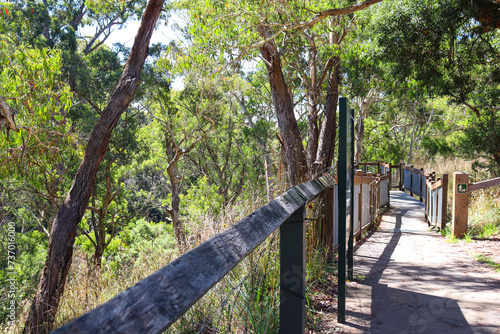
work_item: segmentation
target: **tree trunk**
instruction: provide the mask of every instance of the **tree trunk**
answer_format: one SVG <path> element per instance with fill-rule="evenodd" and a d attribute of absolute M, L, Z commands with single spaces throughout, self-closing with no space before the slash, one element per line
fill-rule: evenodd
<path fill-rule="evenodd" d="M 48 253 L 36 295 L 31 306 L 23 333 L 43 333 L 51 331 L 52 329 L 60 299 L 63 293 L 67 275 L 71 265 L 73 249 L 77 228 L 87 207 L 90 195 L 95 183 L 98 168 L 107 148 L 112 133 L 122 113 L 128 106 L 140 81 L 141 72 L 148 53 L 149 42 L 158 18 L 163 6 L 164 0 L 150 0 L 146 8 L 128 60 L 126 64 L 122 75 L 107 105 L 92 132 L 81 164 L 74 179 L 73 184 L 62 206 L 54 220 L 49 243 Z"/>
<path fill-rule="evenodd" d="M 364 136 L 365 127 L 364 126 L 364 121 L 368 116 L 369 110 L 372 104 L 378 95 L 378 91 L 372 87 L 369 92 L 365 98 L 361 97 L 358 97 L 358 102 L 359 112 L 358 119 L 356 123 L 355 132 L 355 161 L 362 162 L 361 158 L 362 156 L 363 148 L 362 144 Z"/>
<path fill-rule="evenodd" d="M 334 57 L 334 65 L 328 81 L 327 95 L 325 103 L 324 117 L 323 120 L 320 133 L 318 150 L 316 158 L 317 163 L 316 174 L 320 173 L 328 169 L 332 166 L 335 148 L 337 120 L 337 109 L 339 93 L 339 88 L 341 79 L 340 74 L 340 57 Z"/>
<path fill-rule="evenodd" d="M 313 179 L 314 175 L 314 166 L 318 149 L 319 128 L 318 127 L 317 102 L 318 98 L 317 87 L 317 74 L 316 65 L 317 49 L 312 38 L 310 40 L 309 63 L 310 81 L 308 95 L 308 130 L 309 134 L 306 157 L 307 159 L 307 165 L 309 174 L 309 179 Z"/>
<path fill-rule="evenodd" d="M 261 46 L 260 50 L 266 64 L 272 97 L 276 111 L 281 137 L 283 141 L 287 166 L 288 177 L 292 185 L 300 184 L 305 178 L 307 169 L 306 158 L 304 152 L 300 133 L 296 119 L 295 120 L 293 99 L 291 93 L 283 75 L 281 61 L 279 53 L 273 41 L 269 41 Z M 266 38 L 270 35 L 266 28 L 261 28 L 259 31 L 262 37 Z"/>
<path fill-rule="evenodd" d="M 325 103 L 324 118 L 322 123 L 319 141 L 319 145 L 316 160 L 315 172 L 316 176 L 329 169 L 332 165 L 335 148 L 337 120 L 337 110 L 340 81 L 340 57 L 334 57 L 333 62 L 333 66 L 328 81 L 327 95 Z M 329 191 L 321 194 L 321 199 L 324 205 L 325 214 L 323 219 L 318 221 L 316 228 L 318 232 L 318 244 L 328 251 L 330 257 L 333 253 L 333 231 L 334 219 L 333 214 L 334 206 L 333 193 Z"/>
<path fill-rule="evenodd" d="M 186 249 L 186 232 L 179 214 L 180 206 L 180 178 L 175 164 L 166 170 L 169 177 L 171 185 L 171 207 L 168 211 L 171 217 L 175 236 L 179 250 L 182 252 Z"/>

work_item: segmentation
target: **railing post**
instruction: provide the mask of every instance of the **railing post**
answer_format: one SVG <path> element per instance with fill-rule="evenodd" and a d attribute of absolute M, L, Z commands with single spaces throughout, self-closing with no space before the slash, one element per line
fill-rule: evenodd
<path fill-rule="evenodd" d="M 426 190 L 425 207 L 425 220 L 428 224 L 430 227 L 430 221 L 428 216 L 431 198 L 430 191 L 431 191 L 429 187 L 427 186 L 426 185 Z M 426 183 L 427 181 L 431 182 L 431 175 L 428 175 L 426 178 Z"/>
<path fill-rule="evenodd" d="M 441 230 L 445 228 L 446 226 L 447 207 L 448 179 L 448 174 L 444 173 L 442 177 L 442 186 L 443 190 L 442 191 L 443 196 L 442 203 L 442 221 L 437 223 L 441 223 Z"/>
<path fill-rule="evenodd" d="M 419 199 L 422 203 L 424 199 L 423 193 L 422 180 L 422 176 L 424 173 L 424 172 L 423 168 L 420 169 L 419 178 Z"/>
<path fill-rule="evenodd" d="M 375 179 L 377 186 L 376 197 L 377 195 L 377 203 L 376 207 L 375 220 L 378 214 L 379 209 L 380 211 L 380 179 L 381 175 L 379 174 L 377 174 Z"/>
<path fill-rule="evenodd" d="M 462 238 L 467 231 L 468 209 L 468 198 L 469 174 L 462 172 L 454 172 L 453 177 L 454 180 L 453 185 L 454 189 L 453 202 L 453 218 L 452 233 L 454 236 Z"/>
<path fill-rule="evenodd" d="M 289 218 L 280 226 L 280 326 L 279 333 L 284 334 L 305 333 L 305 299 L 306 247 L 306 228 L 304 223 L 305 205 L 303 205 Z"/>
<path fill-rule="evenodd" d="M 403 189 L 403 185 L 404 177 L 403 172 L 404 174 L 403 167 L 403 162 L 400 162 L 399 167 L 399 190 L 402 191 Z"/>
<path fill-rule="evenodd" d="M 388 209 L 390 206 L 390 192 L 392 188 L 392 176 L 390 172 L 389 175 L 389 183 L 387 193 L 388 198 L 387 207 Z"/>
<path fill-rule="evenodd" d="M 362 184 L 363 176 L 363 171 L 361 170 L 356 170 L 356 175 L 359 179 L 359 187 L 358 200 L 353 202 L 353 206 L 357 205 L 358 215 L 358 220 L 355 224 L 360 226 L 359 233 L 357 240 L 361 240 L 361 232 L 363 224 L 363 182 Z M 359 231 L 355 230 L 353 231 L 356 233 Z"/>

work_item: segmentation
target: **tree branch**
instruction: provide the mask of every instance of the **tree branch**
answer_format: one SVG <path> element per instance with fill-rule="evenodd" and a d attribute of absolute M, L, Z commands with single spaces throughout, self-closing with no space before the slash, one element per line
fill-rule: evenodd
<path fill-rule="evenodd" d="M 310 21 L 303 22 L 287 25 L 285 25 L 275 33 L 271 35 L 264 40 L 254 44 L 250 47 L 254 48 L 258 48 L 272 40 L 273 40 L 281 34 L 287 31 L 292 31 L 301 29 L 305 29 L 313 26 L 324 19 L 333 16 L 340 16 L 350 14 L 366 8 L 374 4 L 381 2 L 383 0 L 365 0 L 367 1 L 350 6 L 342 8 L 331 9 L 320 12 L 313 17 Z"/>
<path fill-rule="evenodd" d="M 0 122 L 5 122 L 5 125 L 7 129 L 19 132 L 19 128 L 16 126 L 13 114 L 10 110 L 9 106 L 6 103 L 2 96 L 0 96 Z"/>

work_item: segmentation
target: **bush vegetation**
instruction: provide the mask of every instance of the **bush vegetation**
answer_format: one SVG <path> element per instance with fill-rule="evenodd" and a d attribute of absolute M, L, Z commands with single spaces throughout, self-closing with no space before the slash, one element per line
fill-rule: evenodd
<path fill-rule="evenodd" d="M 500 175 L 500 161 L 497 137 L 500 130 L 498 102 L 500 94 L 499 31 L 481 16 L 487 6 L 499 6 L 491 1 L 437 0 L 389 0 L 348 15 L 314 21 L 311 17 L 332 7 L 349 7 L 353 1 L 320 2 L 202 1 L 169 1 L 159 20 L 173 28 L 167 34 L 180 37 L 150 45 L 139 88 L 117 124 L 97 172 L 95 188 L 86 190 L 90 196 L 75 234 L 73 259 L 54 325 L 59 326 L 106 301 L 239 220 L 293 185 L 335 169 L 338 151 L 336 96 L 345 95 L 356 114 L 356 156 L 362 161 L 406 162 L 441 174 L 467 170 L 475 182 Z M 0 2 L 0 291 L 0 327 L 3 332 L 21 331 L 47 256 L 52 225 L 70 189 L 89 185 L 73 184 L 90 136 L 120 77 L 130 50 L 129 45 L 105 43 L 113 26 L 124 27 L 142 14 L 147 1 L 88 1 L 30 0 Z M 277 331 L 278 279 L 278 237 L 273 234 L 171 328 L 174 333 L 252 332 L 268 333 Z M 321 316 L 315 299 L 325 291 L 334 295 L 336 280 L 330 251 L 317 247 L 320 204 L 314 202 L 308 210 L 308 327 L 315 331 Z M 475 193 L 471 199 L 470 229 L 467 235 L 471 240 L 497 236 L 500 224 L 498 187 Z M 16 303 L 16 324 L 10 327 L 8 304 Z M 12 281 L 16 288 L 15 297 L 7 296 Z M 15 239 L 9 239 L 9 228 L 15 230 Z M 272 40 L 261 43 L 264 36 L 275 36 Z M 307 22 L 297 31 L 296 22 Z M 286 112 L 288 126 L 283 125 Z"/>

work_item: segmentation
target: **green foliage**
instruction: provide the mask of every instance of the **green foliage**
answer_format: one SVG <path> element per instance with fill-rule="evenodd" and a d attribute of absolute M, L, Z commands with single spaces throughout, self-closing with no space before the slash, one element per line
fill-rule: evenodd
<path fill-rule="evenodd" d="M 172 225 L 168 223 L 164 222 L 155 223 L 149 222 L 143 218 L 140 218 L 135 221 L 128 224 L 113 240 L 105 250 L 104 255 L 105 265 L 110 266 L 116 270 L 120 268 L 132 265 L 137 261 L 142 261 L 143 254 L 150 254 L 159 249 L 174 251 L 175 242 Z M 75 245 L 79 246 L 91 256 L 93 256 L 94 248 L 90 240 L 85 235 L 80 235 L 76 240 Z M 95 241 L 95 236 L 91 234 L 92 239 Z"/>
<path fill-rule="evenodd" d="M 31 297 L 36 288 L 36 280 L 43 266 L 47 251 L 48 243 L 47 237 L 42 233 L 35 231 L 25 232 L 21 233 L 19 228 L 9 224 L 2 224 L 0 227 L 1 248 L 0 267 L 0 290 L 10 293 L 2 294 L 0 306 L 0 323 L 4 323 L 13 319 L 7 318 L 8 312 L 7 308 L 10 304 L 11 300 L 15 301 L 16 309 L 16 315 L 18 316 L 21 309 L 22 302 Z M 9 238 L 14 235 L 13 239 Z"/>
<path fill-rule="evenodd" d="M 482 154 L 490 157 L 491 161 L 500 167 L 500 144 L 496 139 L 500 134 L 500 113 L 495 109 L 484 109 L 480 115 L 476 115 L 469 117 L 465 127 L 461 145 L 462 151 L 468 156 L 475 156 L 479 154 Z"/>
<path fill-rule="evenodd" d="M 0 94 L 14 111 L 14 117 L 16 124 L 21 131 L 17 132 L 1 130 L 0 135 L 0 157 L 3 162 L 0 166 L 0 176 L 12 175 L 11 171 L 16 170 L 19 177 L 30 178 L 36 183 L 42 182 L 39 178 L 45 174 L 45 165 L 58 162 L 59 152 L 71 149 L 74 138 L 72 134 L 68 132 L 69 126 L 66 121 L 66 114 L 71 104 L 71 95 L 68 87 L 59 81 L 61 61 L 59 54 L 45 49 L 31 49 L 21 45 L 15 46 L 0 40 Z"/>
<path fill-rule="evenodd" d="M 500 271 L 500 263 L 498 263 L 494 261 L 489 257 L 488 257 L 481 254 L 475 256 L 477 260 L 478 261 L 482 263 L 486 264 L 490 267 L 494 269 L 496 270 L 494 271 Z"/>
<path fill-rule="evenodd" d="M 488 28 L 479 19 L 488 5 L 487 1 L 479 1 L 472 3 L 462 0 L 401 0 L 382 3 L 371 11 L 371 26 L 374 30 L 374 40 L 378 47 L 375 54 L 378 61 L 387 64 L 386 70 L 399 82 L 415 81 L 418 85 L 421 97 L 447 96 L 451 103 L 461 104 L 469 108 L 470 113 L 465 124 L 465 138 L 459 142 L 461 149 L 470 156 L 477 156 L 477 153 L 487 153 L 498 166 L 500 160 L 496 157 L 498 150 L 494 138 L 498 135 L 497 106 L 500 96 L 499 75 L 500 71 L 499 52 L 499 30 Z M 427 138 L 422 145 L 432 153 L 450 154 L 453 147 L 446 145 L 445 140 Z"/>
<path fill-rule="evenodd" d="M 213 214 L 217 215 L 220 214 L 224 200 L 223 196 L 218 193 L 218 188 L 217 184 L 210 184 L 207 177 L 204 176 L 197 180 L 196 184 L 187 189 L 186 193 L 180 195 L 181 201 L 184 204 L 181 213 L 193 220 L 198 221 L 204 219 L 207 214 Z"/>

